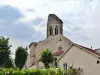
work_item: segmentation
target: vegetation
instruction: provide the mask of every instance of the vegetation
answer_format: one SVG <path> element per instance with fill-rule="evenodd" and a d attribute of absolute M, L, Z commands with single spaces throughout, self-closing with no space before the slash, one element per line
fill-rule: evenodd
<path fill-rule="evenodd" d="M 40 61 L 44 63 L 45 68 L 49 68 L 50 67 L 49 64 L 53 62 L 53 56 L 51 51 L 47 49 L 46 50 L 42 50 L 41 54 L 39 55 L 41 55 L 40 60 Z"/>
<path fill-rule="evenodd" d="M 27 54 L 27 49 L 22 47 L 23 46 L 19 46 L 16 50 L 15 55 L 15 63 L 16 67 L 19 67 L 17 68 L 22 69 L 25 64 L 25 61 L 26 63 L 28 52 Z"/>
<path fill-rule="evenodd" d="M 9 45 L 9 38 L 4 38 L 2 35 L 0 38 L 0 66 L 4 67 L 2 66 L 5 64 L 6 64 L 9 59 L 11 53 L 10 49 L 11 45 Z"/>
<path fill-rule="evenodd" d="M 51 51 L 47 49 L 42 51 L 40 57 L 40 61 L 44 63 L 45 67 L 45 69 L 36 69 L 38 68 L 34 69 L 28 69 L 26 70 L 22 69 L 25 64 L 25 61 L 26 63 L 28 53 L 27 52 L 27 48 L 22 48 L 24 47 L 20 46 L 16 49 L 15 56 L 15 66 L 17 67 L 14 67 L 12 57 L 11 59 L 10 53 L 11 55 L 11 51 L 10 49 L 11 45 L 9 45 L 9 38 L 0 37 L 0 67 L 4 67 L 2 68 L 4 69 L 0 70 L 0 75 L 81 75 L 82 71 L 79 69 L 81 68 L 77 69 L 72 67 L 67 70 L 62 70 L 59 68 L 50 68 L 50 63 L 52 63 L 54 59 Z"/>
<path fill-rule="evenodd" d="M 5 68 L 13 68 L 14 67 L 12 58 L 10 56 L 9 58 L 5 64 L 4 65 Z"/>
<path fill-rule="evenodd" d="M 83 69 L 79 68 L 81 67 L 77 68 L 73 68 L 73 67 L 74 66 L 70 67 L 69 68 L 67 71 L 67 75 L 82 75 L 83 73 Z"/>
<path fill-rule="evenodd" d="M 4 74 L 13 75 L 81 75 L 76 73 L 73 74 L 74 71 L 72 70 L 74 69 L 70 69 L 66 70 L 66 74 L 65 71 L 60 69 L 61 68 L 56 69 L 56 68 L 42 69 L 33 69 L 23 70 L 22 68 L 22 70 L 10 68 L 10 69 L 5 68 L 7 69 L 2 69 L 4 70 L 0 71 L 0 75 L 6 75 Z"/>

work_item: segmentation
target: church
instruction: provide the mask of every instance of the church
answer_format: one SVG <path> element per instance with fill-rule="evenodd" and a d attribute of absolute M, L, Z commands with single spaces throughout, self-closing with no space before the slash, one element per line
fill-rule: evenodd
<path fill-rule="evenodd" d="M 76 68 L 80 67 L 82 70 L 84 74 L 82 75 L 100 75 L 100 53 L 99 53 L 94 50 L 93 49 L 82 46 L 73 42 L 69 39 L 63 35 L 63 21 L 58 17 L 54 14 L 49 14 L 47 24 L 47 34 L 46 39 L 43 40 L 38 42 L 32 42 L 29 46 L 29 54 L 27 58 L 26 65 L 25 63 L 25 68 L 33 68 L 35 67 L 42 68 L 44 67 L 43 63 L 39 61 L 41 51 L 48 48 L 50 50 L 51 50 L 54 56 L 55 58 L 56 56 L 57 66 L 58 66 L 62 68 L 63 70 L 64 68 L 64 64 L 67 64 L 68 66 L 72 66 Z"/>

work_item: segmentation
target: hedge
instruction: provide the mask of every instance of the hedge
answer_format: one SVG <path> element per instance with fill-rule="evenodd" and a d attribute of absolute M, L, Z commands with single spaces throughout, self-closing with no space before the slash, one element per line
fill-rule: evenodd
<path fill-rule="evenodd" d="M 10 68 L 11 69 L 4 68 L 4 70 L 3 68 L 1 72 L 0 70 L 0 75 L 69 75 L 73 75 L 73 72 L 74 74 L 75 75 L 78 75 L 74 73 L 75 72 L 74 71 L 70 69 L 66 71 L 59 69 L 61 68 L 57 69 L 56 68 L 44 69 L 36 69 L 38 68 L 34 69 L 28 69 L 26 70 L 22 69 L 22 70 Z M 66 74 L 64 74 L 64 73 L 65 73 Z"/>

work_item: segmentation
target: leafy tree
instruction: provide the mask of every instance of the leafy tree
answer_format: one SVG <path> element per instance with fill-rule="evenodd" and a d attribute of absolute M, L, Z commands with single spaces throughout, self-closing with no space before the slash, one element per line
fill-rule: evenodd
<path fill-rule="evenodd" d="M 50 67 L 49 64 L 53 62 L 53 56 L 51 51 L 47 49 L 46 50 L 42 50 L 40 58 L 40 61 L 44 63 L 45 67 L 45 68 L 49 68 Z"/>
<path fill-rule="evenodd" d="M 5 68 L 14 68 L 13 61 L 11 57 L 9 57 L 9 58 L 5 64 L 4 65 Z"/>
<path fill-rule="evenodd" d="M 0 66 L 2 66 L 8 61 L 11 51 L 10 49 L 11 45 L 9 45 L 9 38 L 4 38 L 2 35 L 0 38 Z"/>
<path fill-rule="evenodd" d="M 16 50 L 15 55 L 15 63 L 16 67 L 19 67 L 17 68 L 22 69 L 25 64 L 25 61 L 26 63 L 28 52 L 27 54 L 27 49 L 22 47 L 23 46 L 19 46 Z"/>

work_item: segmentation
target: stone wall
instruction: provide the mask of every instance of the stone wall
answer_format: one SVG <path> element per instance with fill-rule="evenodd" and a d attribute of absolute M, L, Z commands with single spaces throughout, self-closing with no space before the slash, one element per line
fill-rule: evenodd
<path fill-rule="evenodd" d="M 41 51 L 48 48 L 48 49 L 52 51 L 53 53 L 59 49 L 59 46 L 63 47 L 62 48 L 62 50 L 66 51 L 68 47 L 72 44 L 72 42 L 64 36 L 62 35 L 58 35 L 56 36 L 52 36 L 47 39 L 44 40 L 40 42 L 39 41 L 35 47 L 33 43 L 30 47 L 30 61 L 29 59 L 30 64 L 29 62 L 30 66 L 31 66 L 35 64 L 37 64 L 35 63 L 39 60 Z M 35 57 L 33 57 L 34 55 L 35 52 Z"/>
<path fill-rule="evenodd" d="M 29 51 L 30 49 L 29 54 L 30 52 L 28 60 L 28 65 L 33 66 L 31 65 L 37 64 L 37 61 L 39 61 L 41 51 L 48 48 L 50 50 L 54 53 L 54 52 L 58 50 L 61 45 L 63 51 L 66 51 L 67 49 L 72 43 L 69 39 L 64 36 L 63 35 L 63 23 L 61 19 L 59 18 L 54 14 L 49 14 L 48 18 L 47 27 L 47 38 L 45 40 L 38 42 L 32 42 L 29 46 Z M 53 35 L 50 35 L 50 28 L 49 30 L 50 26 L 52 26 L 53 31 Z M 58 29 L 58 33 L 59 34 L 55 35 L 55 27 L 58 27 L 57 31 Z"/>
<path fill-rule="evenodd" d="M 55 34 L 55 28 L 57 25 L 58 29 L 58 35 L 62 34 L 63 36 L 63 24 L 62 20 L 55 15 L 54 14 L 50 14 L 48 17 L 47 28 L 47 39 L 50 35 L 50 26 L 52 26 L 53 31 L 53 35 L 52 36 L 56 35 Z M 62 33 L 59 32 L 62 31 Z M 61 29 L 60 30 L 60 28 L 61 28 Z"/>

